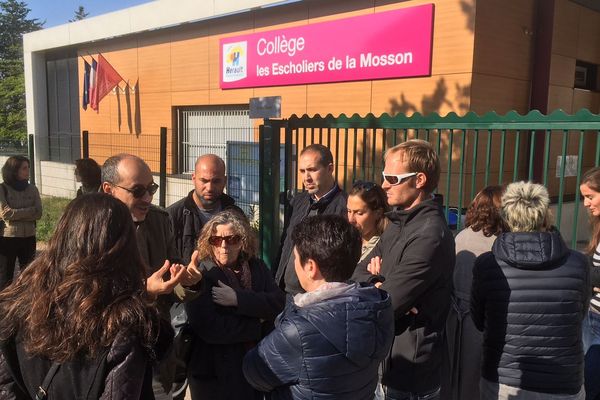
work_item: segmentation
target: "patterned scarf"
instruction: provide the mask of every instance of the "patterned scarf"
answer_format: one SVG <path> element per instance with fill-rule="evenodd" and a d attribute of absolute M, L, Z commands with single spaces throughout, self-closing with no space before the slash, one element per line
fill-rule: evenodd
<path fill-rule="evenodd" d="M 252 290 L 252 282 L 251 273 L 248 261 L 244 260 L 235 265 L 231 267 L 221 267 L 221 268 L 227 277 L 229 281 L 230 286 L 235 290 L 244 289 L 248 290 Z"/>

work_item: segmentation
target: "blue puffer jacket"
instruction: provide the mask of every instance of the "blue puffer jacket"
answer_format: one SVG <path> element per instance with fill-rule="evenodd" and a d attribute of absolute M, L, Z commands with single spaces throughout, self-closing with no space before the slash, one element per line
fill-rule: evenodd
<path fill-rule="evenodd" d="M 392 342 L 394 321 L 389 294 L 374 287 L 351 284 L 325 299 L 302 307 L 297 306 L 289 295 L 285 309 L 276 321 L 276 329 L 247 354 L 244 361 L 244 373 L 248 382 L 258 390 L 272 392 L 272 399 L 372 399 L 378 379 L 378 366 L 388 353 Z"/>

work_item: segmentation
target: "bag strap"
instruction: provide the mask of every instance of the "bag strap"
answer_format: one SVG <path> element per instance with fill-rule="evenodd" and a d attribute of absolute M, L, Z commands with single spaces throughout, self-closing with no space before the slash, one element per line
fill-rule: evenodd
<path fill-rule="evenodd" d="M 61 364 L 54 361 L 45 377 L 42 384 L 39 386 L 35 396 L 35 400 L 45 400 L 47 396 L 47 391 L 57 371 Z"/>

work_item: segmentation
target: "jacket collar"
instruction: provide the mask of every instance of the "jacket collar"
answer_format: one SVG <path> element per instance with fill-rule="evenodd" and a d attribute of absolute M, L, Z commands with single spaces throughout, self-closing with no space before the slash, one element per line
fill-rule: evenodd
<path fill-rule="evenodd" d="M 443 213 L 439 205 L 436 200 L 432 199 L 428 199 L 409 209 L 408 210 L 398 209 L 397 208 L 385 214 L 392 222 L 398 225 L 404 225 L 410 222 L 414 218 L 418 215 L 425 213 L 431 212 L 435 212 L 439 213 L 443 218 Z"/>
<path fill-rule="evenodd" d="M 330 191 L 318 200 L 315 200 L 312 195 L 309 195 L 310 203 L 310 209 L 314 209 L 321 210 L 325 208 L 335 198 L 337 194 L 341 192 L 340 186 L 336 184 Z"/>
<path fill-rule="evenodd" d="M 494 243 L 492 251 L 497 260 L 503 261 L 508 264 L 519 269 L 534 270 L 541 270 L 560 263 L 568 254 L 569 251 L 559 232 L 554 229 L 548 232 L 509 232 L 501 234 Z"/>

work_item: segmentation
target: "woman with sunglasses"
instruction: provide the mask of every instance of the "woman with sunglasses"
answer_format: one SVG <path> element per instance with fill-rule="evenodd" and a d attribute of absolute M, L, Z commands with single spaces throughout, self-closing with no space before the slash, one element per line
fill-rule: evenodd
<path fill-rule="evenodd" d="M 361 234 L 362 242 L 362 250 L 359 262 L 363 260 L 372 250 L 379 240 L 381 234 L 387 225 L 388 221 L 385 215 L 389 208 L 387 204 L 387 196 L 381 187 L 372 182 L 356 181 L 353 186 L 348 196 L 347 205 L 347 214 L 349 222 L 358 229 Z"/>
<path fill-rule="evenodd" d="M 285 298 L 263 261 L 257 258 L 257 240 L 245 216 L 234 210 L 226 210 L 214 216 L 201 230 L 198 241 L 198 250 L 204 285 L 201 297 L 186 304 L 188 319 L 195 337 L 188 373 L 188 379 L 193 400 L 214 399 L 259 399 L 263 396 L 247 383 L 242 372 L 243 356 L 268 333 L 276 316 L 283 309 Z"/>

